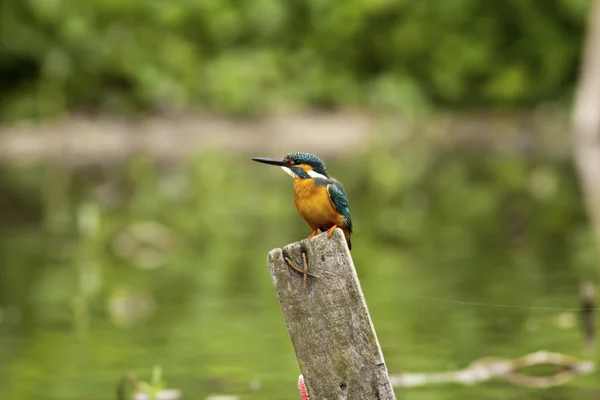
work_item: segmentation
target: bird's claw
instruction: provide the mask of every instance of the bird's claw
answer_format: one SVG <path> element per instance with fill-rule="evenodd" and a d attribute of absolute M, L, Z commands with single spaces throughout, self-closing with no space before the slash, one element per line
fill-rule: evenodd
<path fill-rule="evenodd" d="M 312 273 L 308 272 L 308 264 L 306 255 L 305 251 L 301 250 L 301 252 L 303 263 L 303 269 L 297 267 L 295 263 L 289 258 L 286 256 L 284 256 L 284 259 L 287 265 L 297 272 L 303 275 L 303 287 L 306 288 L 307 281 L 307 277 L 310 276 L 315 278 L 319 278 L 319 276 Z"/>
<path fill-rule="evenodd" d="M 328 231 L 328 237 L 331 238 L 334 231 L 338 226 L 336 225 L 332 226 Z"/>

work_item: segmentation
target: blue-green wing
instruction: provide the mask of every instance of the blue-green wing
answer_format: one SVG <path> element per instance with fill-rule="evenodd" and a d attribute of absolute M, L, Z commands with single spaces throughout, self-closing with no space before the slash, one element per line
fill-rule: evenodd
<path fill-rule="evenodd" d="M 347 223 L 349 231 L 352 232 L 352 224 L 350 214 L 348 199 L 346 192 L 341 183 L 335 181 L 328 184 L 327 189 L 330 199 L 336 211 L 344 217 Z"/>

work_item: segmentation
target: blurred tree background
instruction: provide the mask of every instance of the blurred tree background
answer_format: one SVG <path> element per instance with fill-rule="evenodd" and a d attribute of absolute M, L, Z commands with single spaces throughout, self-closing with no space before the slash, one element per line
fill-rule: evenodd
<path fill-rule="evenodd" d="M 599 360 L 598 353 L 585 353 L 577 322 L 580 281 L 597 279 L 598 261 L 572 162 L 566 118 L 577 77 L 589 4 L 588 0 L 285 0 L 173 0 L 166 2 L 139 0 L 4 0 L 1 10 L 0 73 L 0 133 L 24 121 L 42 134 L 47 123 L 68 116 L 141 118 L 164 114 L 216 114 L 250 124 L 250 118 L 309 109 L 324 111 L 356 109 L 372 111 L 377 121 L 360 151 L 349 152 L 344 141 L 325 160 L 331 173 L 345 184 L 356 228 L 352 253 L 390 373 L 456 370 L 484 356 L 516 357 L 541 349 Z M 143 153 L 120 164 L 78 166 L 26 159 L 0 163 L 0 400 L 69 400 L 114 398 L 116 382 L 129 370 L 148 381 L 153 365 L 161 364 L 168 386 L 182 389 L 185 399 L 206 399 L 218 393 L 251 400 L 295 398 L 298 367 L 266 266 L 267 252 L 311 233 L 292 205 L 290 180 L 278 170 L 252 164 L 242 150 L 199 148 L 186 158 L 161 162 Z M 502 399 L 586 400 L 600 397 L 598 372 L 554 389 L 534 390 L 497 382 L 469 387 L 443 386 L 401 391 L 407 400 Z M 301 147 L 256 156 L 281 156 L 290 151 L 306 150 L 320 154 L 319 142 L 304 143 L 299 133 L 289 142 Z M 461 115 L 449 129 L 444 115 Z M 487 114 L 475 123 L 469 118 Z"/>
<path fill-rule="evenodd" d="M 513 109 L 531 106 L 540 102 L 567 99 L 575 82 L 588 0 L 455 0 L 451 1 L 361 0 L 336 1 L 330 0 L 287 1 L 269 0 L 176 0 L 165 2 L 138 0 L 96 0 L 88 3 L 71 0 L 4 1 L 2 39 L 0 46 L 2 117 L 5 121 L 34 117 L 41 118 L 74 111 L 122 113 L 164 109 L 201 109 L 238 116 L 301 107 L 367 107 L 390 110 L 487 107 Z"/>

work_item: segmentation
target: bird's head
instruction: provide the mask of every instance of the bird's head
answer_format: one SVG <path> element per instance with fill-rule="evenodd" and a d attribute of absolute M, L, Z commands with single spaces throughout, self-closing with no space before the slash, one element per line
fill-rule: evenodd
<path fill-rule="evenodd" d="M 282 158 L 252 158 L 253 161 L 279 166 L 286 172 L 295 179 L 322 178 L 329 178 L 326 167 L 322 160 L 318 157 L 312 154 L 297 152 L 295 153 L 291 153 Z"/>

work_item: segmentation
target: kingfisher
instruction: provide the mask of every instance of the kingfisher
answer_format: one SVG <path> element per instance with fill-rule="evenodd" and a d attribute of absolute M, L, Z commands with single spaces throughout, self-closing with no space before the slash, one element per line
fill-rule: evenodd
<path fill-rule="evenodd" d="M 335 229 L 339 228 L 343 231 L 349 251 L 351 248 L 351 236 L 353 229 L 349 207 L 348 197 L 343 185 L 329 174 L 323 161 L 314 154 L 298 152 L 288 154 L 283 158 L 251 158 L 255 161 L 280 167 L 293 178 L 294 200 L 295 207 L 300 215 L 308 224 L 312 230 L 308 238 L 316 236 L 319 232 L 328 232 L 328 236 L 331 237 Z M 305 253 L 302 253 L 304 268 L 300 269 L 286 257 L 286 262 L 295 270 L 303 274 L 306 288 L 306 276 L 318 277 L 308 272 L 308 266 Z"/>

